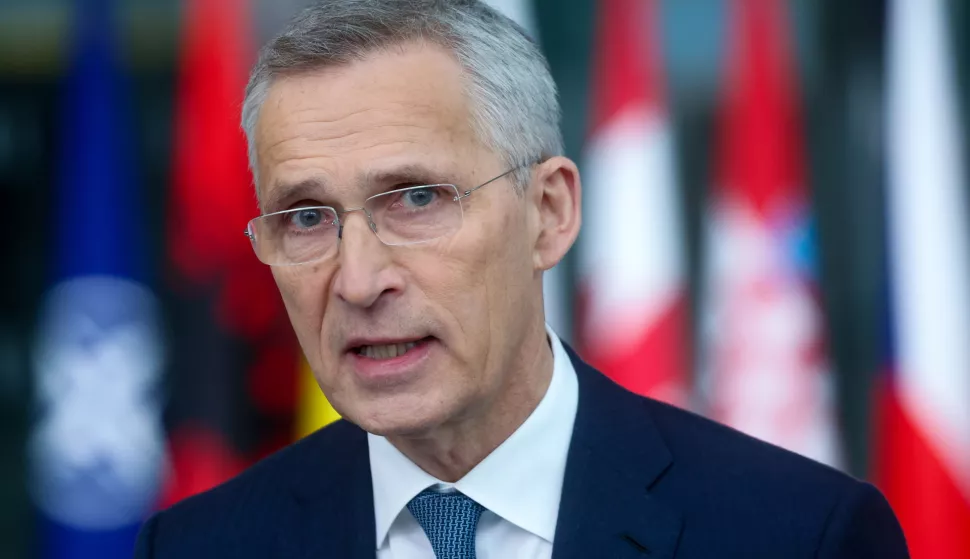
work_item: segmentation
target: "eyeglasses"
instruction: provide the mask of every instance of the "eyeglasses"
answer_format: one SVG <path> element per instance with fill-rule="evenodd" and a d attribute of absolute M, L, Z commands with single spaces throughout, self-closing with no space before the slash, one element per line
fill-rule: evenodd
<path fill-rule="evenodd" d="M 437 184 L 406 187 L 368 197 L 362 207 L 339 211 L 329 206 L 301 207 L 262 215 L 251 220 L 245 232 L 252 244 L 257 257 L 263 263 L 273 266 L 284 266 L 311 263 L 322 259 L 335 247 L 342 234 L 344 224 L 340 217 L 352 212 L 363 211 L 370 228 L 385 245 L 394 246 L 424 243 L 450 235 L 459 230 L 464 222 L 461 200 L 477 190 L 520 169 L 523 165 L 511 169 L 475 187 L 462 192 L 453 184 Z"/>

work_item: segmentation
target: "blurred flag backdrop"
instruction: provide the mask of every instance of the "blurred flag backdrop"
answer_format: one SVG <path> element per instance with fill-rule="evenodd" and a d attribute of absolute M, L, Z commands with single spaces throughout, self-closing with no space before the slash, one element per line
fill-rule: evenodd
<path fill-rule="evenodd" d="M 295 407 L 298 354 L 295 341 L 269 268 L 257 261 L 243 233 L 248 220 L 259 213 L 248 167 L 245 140 L 238 121 L 249 67 L 256 57 L 246 0 L 185 0 L 184 5 L 176 99 L 173 176 L 168 209 L 168 254 L 172 265 L 169 279 L 171 324 L 177 331 L 169 375 L 171 393 L 168 420 L 173 467 L 163 503 L 168 504 L 223 482 L 261 456 L 292 440 L 292 418 Z"/>
<path fill-rule="evenodd" d="M 888 173 L 887 241 L 889 258 L 886 366 L 876 392 L 878 408 L 875 477 L 896 511 L 905 532 L 912 556 L 951 559 L 970 557 L 970 253 L 965 142 L 961 133 L 949 32 L 942 0 L 896 0 L 892 1 L 887 49 L 888 59 L 887 149 Z"/>
<path fill-rule="evenodd" d="M 903 523 L 914 557 L 970 558 L 970 245 L 965 122 L 956 67 L 968 68 L 950 32 L 954 7 L 970 14 L 961 0 L 878 0 L 859 4 L 807 0 L 723 0 L 702 8 L 677 0 L 488 0 L 520 23 L 546 50 L 563 99 L 567 153 L 579 159 L 584 183 L 584 228 L 576 249 L 544 281 L 547 321 L 593 364 L 629 389 L 696 410 L 764 439 L 861 475 L 869 468 Z M 40 556 L 50 558 L 128 558 L 139 523 L 152 511 L 220 483 L 268 453 L 336 419 L 300 353 L 268 267 L 258 263 L 242 230 L 258 212 L 239 123 L 243 89 L 258 41 L 276 31 L 250 12 L 291 12 L 304 1 L 182 0 L 179 5 L 173 94 L 150 92 L 174 106 L 173 131 L 165 157 L 164 208 L 148 207 L 134 155 L 137 124 L 142 138 L 165 135 L 131 116 L 123 56 L 140 56 L 119 46 L 119 21 L 126 12 L 111 0 L 71 1 L 72 43 L 56 119 L 55 181 L 39 213 L 50 230 L 50 268 L 32 348 L 36 415 L 29 438 L 30 491 Z M 870 373 L 854 333 L 824 312 L 819 288 L 828 277 L 829 306 L 865 326 L 885 282 L 885 359 L 871 395 L 877 411 L 871 425 L 845 412 L 864 408 L 870 381 L 843 382 Z M 886 273 L 859 287 L 859 262 L 885 240 Z M 145 242 L 152 216 L 165 223 L 162 258 Z M 875 164 L 837 130 L 872 141 Z M 0 183 L 9 141 L 0 104 Z M 856 456 L 843 460 L 843 429 L 855 438 Z M 836 166 L 885 168 L 885 186 L 878 172 L 832 171 Z M 882 51 L 886 52 L 885 115 L 880 104 Z M 885 217 L 885 238 L 864 236 L 867 219 L 880 231 Z M 830 234 L 827 247 L 816 226 L 827 214 Z M 859 448 L 862 440 L 873 442 L 872 464 Z M 881 124 L 866 127 L 866 110 L 878 113 Z M 30 136 L 18 130 L 13 146 L 29 145 Z M 820 37 L 807 47 L 795 29 Z M 855 300 L 873 291 L 871 308 Z M 832 229 L 841 214 L 853 223 Z M 680 48 L 676 64 L 666 52 Z"/>
<path fill-rule="evenodd" d="M 141 521 L 155 509 L 162 476 L 165 452 L 158 387 L 163 365 L 157 299 L 150 289 L 144 207 L 132 157 L 129 88 L 119 66 L 114 6 L 112 0 L 80 0 L 76 5 L 73 55 L 62 95 L 58 168 L 55 195 L 42 223 L 53 227 L 51 285 L 43 303 L 34 353 L 37 417 L 30 444 L 32 494 L 38 515 L 38 552 L 44 559 L 120 559 L 129 557 Z"/>
<path fill-rule="evenodd" d="M 709 200 L 705 269 L 706 273 L 701 312 L 704 411 L 717 420 L 763 439 L 833 465 L 838 464 L 838 437 L 835 427 L 833 390 L 827 356 L 822 314 L 816 287 L 816 253 L 812 214 L 805 185 L 806 177 L 786 4 L 778 0 L 735 0 L 730 3 L 730 23 L 715 167 L 715 181 Z"/>
<path fill-rule="evenodd" d="M 579 330 L 580 350 L 590 363 L 632 391 L 683 405 L 687 397 L 686 293 L 680 205 L 672 155 L 672 138 L 664 104 L 662 71 L 657 32 L 657 3 L 652 0 L 607 0 L 598 4 L 599 14 L 595 46 L 591 101 L 592 130 L 584 154 L 584 230 L 580 239 L 581 279 Z"/>

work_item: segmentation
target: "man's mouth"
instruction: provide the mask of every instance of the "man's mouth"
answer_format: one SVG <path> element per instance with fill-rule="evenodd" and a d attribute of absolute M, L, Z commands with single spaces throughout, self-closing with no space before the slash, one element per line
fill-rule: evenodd
<path fill-rule="evenodd" d="M 386 344 L 360 345 L 352 349 L 352 352 L 359 356 L 376 360 L 382 360 L 391 359 L 403 355 L 412 349 L 423 343 L 429 341 L 432 337 L 427 337 L 421 339 L 412 341 Z"/>

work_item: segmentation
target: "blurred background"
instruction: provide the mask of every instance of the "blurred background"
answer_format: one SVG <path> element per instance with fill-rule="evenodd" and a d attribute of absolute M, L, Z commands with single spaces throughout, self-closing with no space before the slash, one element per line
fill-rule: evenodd
<path fill-rule="evenodd" d="M 546 280 L 547 318 L 589 361 L 632 390 L 673 402 L 878 484 L 896 508 L 915 557 L 970 558 L 970 236 L 967 161 L 970 89 L 970 3 L 957 0 L 497 0 L 491 2 L 522 24 L 545 51 L 560 89 L 567 154 L 579 162 L 584 181 L 584 228 L 578 245 Z M 139 523 L 152 511 L 214 485 L 335 416 L 307 374 L 268 270 L 258 263 L 241 231 L 257 211 L 237 122 L 243 87 L 257 48 L 306 2 L 298 0 L 0 0 L 0 193 L 7 209 L 0 221 L 5 257 L 0 307 L 0 558 L 128 558 Z"/>

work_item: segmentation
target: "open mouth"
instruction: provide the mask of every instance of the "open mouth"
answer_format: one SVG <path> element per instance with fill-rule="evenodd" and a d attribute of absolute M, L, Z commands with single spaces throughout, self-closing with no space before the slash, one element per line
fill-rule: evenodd
<path fill-rule="evenodd" d="M 423 344 L 428 343 L 433 338 L 429 336 L 421 339 L 407 342 L 394 343 L 388 344 L 364 345 L 358 346 L 351 349 L 352 353 L 361 357 L 376 360 L 383 360 L 392 359 L 401 356 Z"/>

